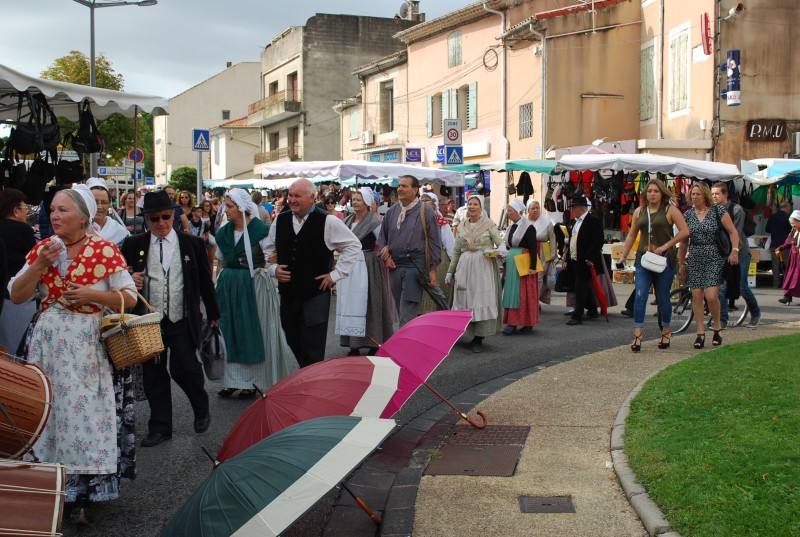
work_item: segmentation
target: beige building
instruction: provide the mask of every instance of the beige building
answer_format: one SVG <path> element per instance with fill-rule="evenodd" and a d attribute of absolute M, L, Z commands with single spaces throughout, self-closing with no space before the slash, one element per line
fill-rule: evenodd
<path fill-rule="evenodd" d="M 260 150 L 260 130 L 256 127 L 249 125 L 246 116 L 222 124 L 210 129 L 210 151 L 208 155 L 210 162 L 210 178 L 219 179 L 248 179 L 253 177 L 252 164 L 254 157 Z"/>
<path fill-rule="evenodd" d="M 154 165 L 155 181 L 157 185 L 166 184 L 172 171 L 183 166 L 198 167 L 198 154 L 192 150 L 192 129 L 209 129 L 247 115 L 247 105 L 259 97 L 259 82 L 260 64 L 256 62 L 242 62 L 235 64 L 229 64 L 226 69 L 169 100 L 170 114 L 166 116 L 158 116 L 153 119 L 155 161 Z M 251 175 L 252 153 L 245 162 L 236 164 L 231 161 L 234 155 L 227 157 L 228 167 L 233 170 L 248 169 L 247 176 Z M 203 178 L 212 178 L 211 155 L 207 152 L 202 154 Z"/>
<path fill-rule="evenodd" d="M 412 25 L 413 20 L 341 15 L 317 14 L 307 20 L 304 26 L 291 27 L 273 39 L 261 54 L 261 75 L 260 95 L 250 105 L 247 113 L 248 125 L 260 127 L 260 149 L 251 164 L 253 174 L 260 177 L 263 164 L 292 160 L 335 160 L 341 158 L 342 149 L 340 117 L 332 107 L 336 100 L 359 92 L 359 80 L 351 74 L 357 67 L 402 49 L 402 44 L 392 38 L 395 33 Z"/>

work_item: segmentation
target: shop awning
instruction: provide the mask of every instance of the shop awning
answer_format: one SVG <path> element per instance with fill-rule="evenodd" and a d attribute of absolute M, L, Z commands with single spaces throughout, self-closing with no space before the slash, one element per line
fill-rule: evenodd
<path fill-rule="evenodd" d="M 92 105 L 92 113 L 96 119 L 104 119 L 115 113 L 123 114 L 127 117 L 133 117 L 135 108 L 153 115 L 168 115 L 168 104 L 166 99 L 162 97 L 130 93 L 49 80 L 32 77 L 0 64 L 0 122 L 17 121 L 18 92 L 27 90 L 45 95 L 49 104 L 58 117 L 62 117 L 72 120 L 78 120 L 78 103 L 88 100 Z"/>
<path fill-rule="evenodd" d="M 556 171 L 608 170 L 630 172 L 649 172 L 711 180 L 733 180 L 741 175 L 737 166 L 731 164 L 680 158 L 649 154 L 587 154 L 583 155 L 566 155 L 559 159 Z"/>
<path fill-rule="evenodd" d="M 422 182 L 434 182 L 450 186 L 463 186 L 463 176 L 453 171 L 404 164 L 376 163 L 365 161 L 349 160 L 351 161 L 326 161 L 290 162 L 271 164 L 262 166 L 262 177 L 266 179 L 273 178 L 300 177 L 310 178 L 325 177 L 330 180 L 337 178 L 380 179 L 395 179 L 405 175 L 411 175 L 418 178 Z"/>
<path fill-rule="evenodd" d="M 551 174 L 557 163 L 555 160 L 547 159 L 543 160 L 537 159 L 515 159 L 481 163 L 475 163 L 460 165 L 446 166 L 441 169 L 459 172 L 487 171 L 485 170 L 502 172 L 509 171 L 524 171 Z"/>

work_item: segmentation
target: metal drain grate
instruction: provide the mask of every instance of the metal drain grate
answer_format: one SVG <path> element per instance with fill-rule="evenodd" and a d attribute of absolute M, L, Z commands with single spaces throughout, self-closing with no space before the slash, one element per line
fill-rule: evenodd
<path fill-rule="evenodd" d="M 520 509 L 522 513 L 576 513 L 571 496 L 555 496 L 551 497 L 543 496 L 519 496 Z"/>
<path fill-rule="evenodd" d="M 522 445 L 443 445 L 440 450 L 440 457 L 432 461 L 425 471 L 425 475 L 493 476 L 508 477 L 513 475 L 522 450 Z"/>
<path fill-rule="evenodd" d="M 496 425 L 488 425 L 483 429 L 479 429 L 469 426 L 458 426 L 454 427 L 442 443 L 446 445 L 505 445 L 509 444 L 520 445 L 524 445 L 530 430 L 530 426 Z"/>

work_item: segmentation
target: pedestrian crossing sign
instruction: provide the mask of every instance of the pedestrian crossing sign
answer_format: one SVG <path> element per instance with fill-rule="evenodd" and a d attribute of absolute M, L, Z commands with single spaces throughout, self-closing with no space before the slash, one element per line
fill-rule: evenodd
<path fill-rule="evenodd" d="M 209 130 L 197 129 L 192 129 L 192 135 L 193 143 L 192 145 L 193 151 L 209 151 Z"/>
<path fill-rule="evenodd" d="M 463 146 L 445 146 L 445 161 L 446 165 L 459 165 L 463 164 Z"/>

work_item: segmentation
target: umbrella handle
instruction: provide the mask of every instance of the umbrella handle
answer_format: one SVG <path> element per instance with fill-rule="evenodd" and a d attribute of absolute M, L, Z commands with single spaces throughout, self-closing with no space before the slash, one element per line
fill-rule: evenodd
<path fill-rule="evenodd" d="M 471 425 L 478 429 L 484 429 L 488 423 L 488 421 L 485 415 L 482 411 L 479 410 L 475 413 L 482 418 L 482 423 L 479 423 L 467 415 L 462 413 L 461 417 Z"/>
<path fill-rule="evenodd" d="M 363 501 L 358 497 L 343 483 L 341 483 L 342 488 L 349 494 L 362 509 L 366 512 L 369 517 L 376 525 L 380 525 L 382 522 L 381 518 L 369 508 L 364 501 Z"/>

